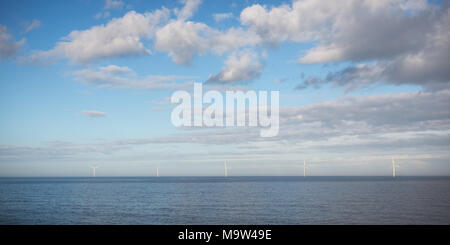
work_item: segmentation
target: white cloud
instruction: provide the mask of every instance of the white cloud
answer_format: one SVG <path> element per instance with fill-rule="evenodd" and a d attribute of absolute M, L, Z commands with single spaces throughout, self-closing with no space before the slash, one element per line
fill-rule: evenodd
<path fill-rule="evenodd" d="M 76 81 L 88 84 L 91 84 L 101 88 L 120 88 L 143 89 L 180 89 L 192 85 L 192 82 L 176 82 L 182 79 L 188 79 L 191 77 L 187 77 L 172 75 L 150 75 L 143 77 L 138 76 L 134 71 L 127 67 L 122 67 L 114 65 L 107 66 L 101 67 L 96 70 L 86 69 L 79 70 L 72 73 Z"/>
<path fill-rule="evenodd" d="M 97 118 L 98 117 L 106 117 L 106 113 L 104 112 L 97 111 L 91 110 L 82 110 L 81 113 L 89 117 Z"/>
<path fill-rule="evenodd" d="M 240 15 L 241 22 L 262 37 L 264 41 L 270 44 L 278 44 L 284 41 L 304 42 L 319 41 L 319 45 L 308 51 L 306 55 L 299 59 L 304 63 L 320 63 L 345 60 L 361 60 L 377 58 L 385 58 L 417 49 L 425 40 L 429 25 L 437 21 L 435 17 L 436 9 L 432 7 L 425 8 L 426 1 L 389 0 L 381 1 L 355 1 L 351 0 L 331 1 L 326 4 L 322 1 L 312 0 L 295 1 L 290 5 L 282 5 L 270 8 L 258 4 L 245 8 Z"/>
<path fill-rule="evenodd" d="M 87 63 L 96 60 L 106 58 L 121 56 L 146 55 L 152 52 L 145 47 L 142 41 L 151 38 L 159 25 L 167 20 L 170 14 L 168 9 L 163 8 L 159 10 L 142 14 L 131 11 L 126 14 L 121 18 L 117 18 L 112 20 L 105 25 L 101 25 L 95 26 L 87 30 L 77 31 L 73 31 L 59 42 L 56 45 L 53 49 L 46 51 L 36 51 L 28 60 L 32 62 L 45 62 L 50 58 L 57 58 L 61 57 L 69 59 L 75 63 Z"/>
<path fill-rule="evenodd" d="M 438 89 L 446 88 L 450 79 L 450 75 L 447 68 L 450 64 L 448 55 L 449 39 L 448 27 L 450 12 L 444 7 L 421 0 L 405 0 L 361 1 L 347 0 L 326 2 L 315 0 L 294 1 L 293 3 L 270 7 L 257 4 L 245 8 L 240 15 L 240 20 L 243 27 L 233 27 L 223 30 L 216 29 L 200 22 L 189 21 L 202 2 L 198 0 L 184 0 L 182 9 L 173 9 L 176 18 L 170 20 L 171 11 L 165 8 L 149 13 L 140 14 L 132 11 L 121 18 L 114 19 L 105 25 L 95 26 L 87 30 L 73 31 L 52 49 L 47 51 L 37 51 L 29 57 L 29 61 L 50 62 L 62 57 L 83 64 L 96 60 L 125 56 L 147 55 L 151 53 L 145 42 L 154 40 L 154 49 L 168 54 L 176 64 L 187 65 L 197 56 L 209 54 L 222 55 L 237 52 L 245 48 L 257 48 L 263 45 L 276 46 L 285 42 L 312 42 L 314 46 L 302 54 L 298 61 L 302 63 L 322 63 L 348 61 L 357 62 L 369 62 L 375 65 L 371 75 L 381 71 L 382 75 L 363 78 L 363 82 L 356 86 L 356 82 L 350 87 L 359 88 L 373 83 L 416 84 L 429 88 Z M 319 85 L 328 79 L 310 78 L 301 87 L 310 84 Z M 213 16 L 218 20 L 229 17 L 231 13 L 220 13 Z M 225 70 L 216 76 L 224 75 Z M 351 81 L 357 81 L 355 75 Z"/>
<path fill-rule="evenodd" d="M 197 10 L 202 1 L 200 0 L 184 0 L 180 1 L 184 4 L 183 8 L 181 10 L 175 9 L 174 10 L 175 14 L 178 18 L 180 20 L 185 20 L 191 18 Z"/>
<path fill-rule="evenodd" d="M 37 147 L 0 146 L 0 158 L 5 159 L 19 158 L 62 157 L 79 154 L 102 153 L 106 154 L 151 144 L 149 148 L 170 149 L 169 154 L 173 154 L 173 148 L 164 147 L 168 144 L 174 144 L 179 149 L 184 149 L 179 144 L 191 144 L 195 149 L 195 144 L 206 145 L 212 149 L 216 145 L 235 145 L 237 149 L 223 151 L 223 146 L 219 151 L 211 150 L 204 157 L 209 159 L 219 154 L 242 157 L 254 160 L 254 156 L 259 156 L 263 155 L 267 158 L 282 159 L 291 157 L 295 160 L 300 155 L 314 155 L 333 159 L 351 156 L 362 157 L 373 155 L 381 156 L 394 154 L 403 154 L 411 156 L 423 154 L 444 155 L 448 158 L 448 145 L 450 141 L 450 119 L 449 102 L 450 90 L 436 92 L 417 92 L 368 96 L 364 97 L 348 96 L 336 100 L 295 107 L 285 107 L 280 109 L 280 136 L 271 138 L 259 138 L 259 128 L 215 128 L 186 131 L 177 134 L 153 138 L 143 138 L 80 144 L 59 142 L 49 146 Z M 194 160 L 199 158 L 189 146 L 188 154 L 195 155 Z"/>
<path fill-rule="evenodd" d="M 371 64 L 361 64 L 348 67 L 338 71 L 331 72 L 324 78 L 311 77 L 307 79 L 296 88 L 302 89 L 311 86 L 319 87 L 323 84 L 329 83 L 335 85 L 345 87 L 347 91 L 367 87 L 374 84 L 409 84 L 418 85 L 429 90 L 435 90 L 450 89 L 450 71 L 450 56 L 448 56 L 450 44 L 450 32 L 447 31 L 448 27 L 445 23 L 449 23 L 450 19 L 450 14 L 442 14 L 440 19 L 428 27 L 430 35 L 424 41 L 423 46 L 419 48 L 414 52 L 399 55 L 394 58 L 381 60 Z"/>
<path fill-rule="evenodd" d="M 175 10 L 178 19 L 170 22 L 161 28 L 156 33 L 155 42 L 154 46 L 156 50 L 168 52 L 169 56 L 171 56 L 174 63 L 182 65 L 188 65 L 196 55 L 203 55 L 207 53 L 214 53 L 220 55 L 226 52 L 231 52 L 246 46 L 253 46 L 260 43 L 260 37 L 254 33 L 248 32 L 241 28 L 232 28 L 222 31 L 217 30 L 203 23 L 188 21 L 185 20 L 190 18 L 200 3 L 200 1 L 185 1 L 185 5 L 181 11 Z"/>
<path fill-rule="evenodd" d="M 174 63 L 179 64 L 188 64 L 196 54 L 204 54 L 208 49 L 209 44 L 207 38 L 212 31 L 208 26 L 202 23 L 186 22 L 177 20 L 170 23 L 160 29 L 156 33 L 156 38 L 154 46 L 156 50 L 165 51 L 172 57 Z"/>
<path fill-rule="evenodd" d="M 342 5 L 334 1 L 324 4 L 319 1 L 308 1 L 295 1 L 292 6 L 286 5 L 282 5 L 268 9 L 269 7 L 256 4 L 246 8 L 241 12 L 240 17 L 241 23 L 249 27 L 249 29 L 257 33 L 266 43 L 275 44 L 288 40 L 300 42 L 315 39 L 320 31 L 323 23 L 330 11 Z"/>
<path fill-rule="evenodd" d="M 227 30 L 220 32 L 216 30 L 213 32 L 210 38 L 210 42 L 209 46 L 212 51 L 217 54 L 222 54 L 226 52 L 235 51 L 244 47 L 257 46 L 261 41 L 260 37 L 255 34 L 256 33 L 248 32 L 241 28 L 231 28 Z"/>
<path fill-rule="evenodd" d="M 120 0 L 105 0 L 104 10 L 118 10 L 123 8 L 124 6 L 124 2 Z M 111 12 L 109 11 L 101 11 L 94 16 L 95 19 L 101 19 L 101 18 L 105 19 L 111 16 Z"/>
<path fill-rule="evenodd" d="M 374 127 L 389 126 L 390 130 L 408 131 L 397 127 L 406 127 L 410 130 L 434 130 L 439 129 L 446 130 L 450 129 L 450 125 L 446 125 L 446 121 L 450 120 L 450 110 L 446 109 L 450 106 L 450 100 L 447 99 L 450 94 L 450 89 L 437 92 L 412 92 L 392 94 L 385 94 L 366 96 L 345 96 L 336 100 L 317 103 L 309 105 L 289 108 L 280 112 L 281 117 L 284 118 L 285 122 L 300 123 L 320 122 L 324 125 L 332 127 L 339 124 L 344 121 L 363 122 Z M 386 132 L 386 128 L 380 131 Z M 431 124 L 426 125 L 426 121 Z"/>
<path fill-rule="evenodd" d="M 263 64 L 261 63 L 257 54 L 249 51 L 240 51 L 232 54 L 226 61 L 224 67 L 219 74 L 212 76 L 208 79 L 208 82 L 212 82 L 229 83 L 240 81 L 249 81 L 258 78 L 262 74 L 263 68 Z"/>
<path fill-rule="evenodd" d="M 296 165 L 299 159 L 307 159 L 317 175 L 321 166 L 332 174 L 341 173 L 329 168 L 335 165 L 347 167 L 341 174 L 352 174 L 352 167 L 362 163 L 367 164 L 369 159 L 376 160 L 369 163 L 380 163 L 388 174 L 391 155 L 405 163 L 402 168 L 403 173 L 413 174 L 406 169 L 418 159 L 436 167 L 434 174 L 448 172 L 450 132 L 449 90 L 436 92 L 417 92 L 368 96 L 348 96 L 335 100 L 294 107 L 285 107 L 280 109 L 280 133 L 278 137 L 268 138 L 259 137 L 259 128 L 193 128 L 189 131 L 184 130 L 174 134 L 157 137 L 128 138 L 117 140 L 94 140 L 90 142 L 51 142 L 38 146 L 0 145 L 0 161 L 6 163 L 46 161 L 59 161 L 84 162 L 88 161 L 121 162 L 148 162 L 149 157 L 155 161 L 162 161 L 169 164 L 174 163 L 177 168 L 184 162 L 217 162 L 220 170 L 221 159 L 227 158 L 238 168 L 249 166 L 239 161 L 253 163 L 254 170 L 265 161 L 275 162 L 273 169 L 289 168 L 290 164 Z M 104 69 L 112 73 L 130 73 L 129 69 L 122 67 L 110 67 Z M 353 162 L 359 164 L 348 164 L 349 160 Z"/>
<path fill-rule="evenodd" d="M 355 149 L 359 150 L 347 154 L 365 155 L 368 151 L 373 154 L 380 153 L 384 154 L 388 151 L 396 152 L 427 153 L 431 151 L 446 151 L 450 138 L 450 111 L 447 109 L 450 105 L 448 98 L 450 90 L 436 92 L 416 92 L 378 95 L 362 97 L 348 96 L 332 101 L 323 102 L 302 106 L 280 108 L 280 133 L 278 137 L 263 139 L 258 136 L 258 128 L 217 128 L 213 130 L 196 130 L 191 133 L 137 141 L 142 144 L 157 143 L 194 143 L 208 145 L 240 144 L 244 147 L 258 147 L 264 142 L 271 147 L 266 148 L 262 147 L 262 151 L 271 150 L 277 147 L 282 147 L 282 152 L 273 152 L 275 157 L 283 156 L 288 152 L 318 152 L 318 154 L 326 154 L 335 152 L 342 157 L 342 150 Z"/>
<path fill-rule="evenodd" d="M 77 64 L 85 64 L 97 60 L 123 56 L 145 55 L 152 53 L 144 44 L 144 40 L 154 40 L 154 48 L 159 51 L 166 51 L 172 58 L 174 63 L 184 65 L 189 64 L 195 56 L 210 53 L 221 55 L 227 52 L 231 52 L 246 46 L 252 46 L 260 44 L 260 37 L 252 32 L 248 32 L 241 28 L 232 28 L 222 31 L 216 30 L 203 23 L 187 21 L 195 12 L 201 2 L 196 0 L 183 1 L 184 5 L 181 10 L 175 9 L 174 12 L 178 19 L 169 20 L 171 11 L 165 8 L 148 13 L 141 14 L 131 11 L 122 17 L 111 20 L 105 25 L 95 26 L 89 29 L 80 31 L 73 31 L 56 44 L 53 49 L 46 51 L 36 51 L 26 59 L 30 63 L 51 63 L 60 58 L 66 58 Z M 94 18 L 105 18 L 105 14 L 99 13 Z"/>
<path fill-rule="evenodd" d="M 101 12 L 97 13 L 94 17 L 95 19 L 108 18 L 110 16 L 110 12 L 108 11 L 104 11 L 106 12 Z"/>
<path fill-rule="evenodd" d="M 22 39 L 21 41 L 17 41 L 17 42 L 12 40 L 12 36 L 8 33 L 7 27 L 5 26 L 0 25 L 0 60 L 4 60 L 15 56 L 20 47 L 22 46 L 26 39 Z"/>
<path fill-rule="evenodd" d="M 236 50 L 242 47 L 254 45 L 259 42 L 259 37 L 251 33 L 245 31 L 239 28 L 231 28 L 222 32 L 212 28 L 205 24 L 195 22 L 178 20 L 171 22 L 157 31 L 156 33 L 155 48 L 156 50 L 165 51 L 172 57 L 174 63 L 184 65 L 189 64 L 195 55 L 203 55 L 209 52 L 220 54 Z"/>
<path fill-rule="evenodd" d="M 40 20 L 34 19 L 31 21 L 32 22 L 28 24 L 25 29 L 25 32 L 28 32 L 41 26 L 42 24 L 42 22 Z"/>
<path fill-rule="evenodd" d="M 120 0 L 105 0 L 105 4 L 104 9 L 119 9 L 123 8 L 124 4 L 124 2 Z"/>
<path fill-rule="evenodd" d="M 231 18 L 233 18 L 233 14 L 229 12 L 227 13 L 219 13 L 213 14 L 213 16 L 216 22 L 218 22 Z"/>
<path fill-rule="evenodd" d="M 343 19 L 333 25 L 330 30 L 331 36 L 320 38 L 320 44 L 307 52 L 299 61 L 303 63 L 320 63 L 340 61 L 344 60 L 361 61 L 375 59 L 384 59 L 417 52 L 423 48 L 430 39 L 433 39 L 436 34 L 433 29 L 433 26 L 440 22 L 444 21 L 443 16 L 447 15 L 439 13 L 432 7 L 414 14 L 409 15 L 398 7 L 386 7 L 379 10 L 373 11 L 356 6 L 351 9 L 352 13 L 347 14 L 352 18 Z M 360 14 L 361 10 L 367 12 L 366 14 Z"/>
<path fill-rule="evenodd" d="M 285 78 L 275 78 L 273 81 L 276 83 L 283 83 L 287 81 L 289 79 Z"/>
<path fill-rule="evenodd" d="M 450 43 L 450 35 L 448 31 L 450 11 L 443 5 L 428 3 L 424 0 L 409 0 L 357 1 L 349 0 L 324 2 L 315 0 L 294 1 L 291 5 L 282 5 L 271 8 L 257 4 L 246 8 L 242 11 L 240 17 L 241 23 L 247 26 L 252 31 L 258 34 L 265 43 L 272 45 L 277 45 L 285 41 L 302 42 L 318 42 L 298 59 L 299 62 L 309 64 L 348 61 L 356 62 L 367 61 L 373 61 L 377 63 L 370 72 L 366 67 L 358 68 L 358 72 L 362 71 L 379 74 L 371 77 L 353 76 L 347 82 L 339 81 L 354 88 L 363 87 L 372 83 L 417 84 L 428 88 L 439 89 L 448 88 L 450 59 L 448 55 Z M 332 79 L 309 78 L 301 87 L 310 84 L 318 85 Z"/>

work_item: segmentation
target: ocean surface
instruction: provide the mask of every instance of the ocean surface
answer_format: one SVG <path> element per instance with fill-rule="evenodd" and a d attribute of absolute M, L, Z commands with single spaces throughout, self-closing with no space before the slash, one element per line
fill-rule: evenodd
<path fill-rule="evenodd" d="M 97 177 L 95 178 L 0 178 L 0 224 L 168 224 L 344 224 L 450 224 L 450 177 L 399 177 L 395 179 L 390 177 L 216 177 Z"/>

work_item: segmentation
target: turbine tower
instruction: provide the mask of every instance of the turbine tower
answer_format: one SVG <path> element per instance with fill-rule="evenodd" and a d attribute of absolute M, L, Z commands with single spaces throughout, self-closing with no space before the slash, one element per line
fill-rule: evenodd
<path fill-rule="evenodd" d="M 228 177 L 228 171 L 227 162 L 225 159 L 224 164 L 224 177 Z"/>
<path fill-rule="evenodd" d="M 92 177 L 96 177 L 96 168 L 97 170 L 98 166 L 92 166 L 89 168 L 91 168 L 93 172 L 92 173 Z"/>
<path fill-rule="evenodd" d="M 394 158 L 392 156 L 392 163 L 393 177 L 394 179 L 396 177 L 396 173 L 395 164 Z"/>
<path fill-rule="evenodd" d="M 396 165 L 394 158 L 392 156 L 392 163 L 393 177 L 394 179 L 396 176 L 396 168 L 400 166 L 401 165 L 397 163 Z"/>
<path fill-rule="evenodd" d="M 304 159 L 304 177 L 306 177 L 306 162 Z"/>
<path fill-rule="evenodd" d="M 156 167 L 156 177 L 159 177 L 159 169 L 160 168 Z"/>

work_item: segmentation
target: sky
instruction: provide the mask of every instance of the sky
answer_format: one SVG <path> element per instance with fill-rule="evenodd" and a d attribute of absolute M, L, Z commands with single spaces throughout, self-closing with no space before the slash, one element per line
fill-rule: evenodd
<path fill-rule="evenodd" d="M 99 166 L 96 176 L 154 176 L 158 167 L 160 176 L 223 176 L 223 161 L 228 160 L 229 176 L 303 175 L 303 161 L 307 161 L 308 175 L 392 175 L 392 157 L 399 165 L 396 175 L 450 175 L 450 13 L 447 1 L 403 0 L 373 0 L 227 1 L 195 0 L 166 1 L 122 0 L 26 1 L 0 1 L 0 176 L 91 176 L 90 166 Z M 175 127 L 171 122 L 171 113 L 176 104 L 170 103 L 170 97 L 177 90 L 192 91 L 194 82 L 203 83 L 204 90 L 280 91 L 280 127 L 278 137 L 261 138 L 257 127 Z"/>

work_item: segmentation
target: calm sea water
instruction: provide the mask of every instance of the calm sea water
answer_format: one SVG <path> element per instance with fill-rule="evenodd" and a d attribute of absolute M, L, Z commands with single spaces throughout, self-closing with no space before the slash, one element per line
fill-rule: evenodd
<path fill-rule="evenodd" d="M 384 177 L 233 177 L 226 178 L 216 177 L 162 177 L 103 178 L 0 178 L 0 224 L 450 224 L 450 177 L 402 177 L 395 179 Z"/>

